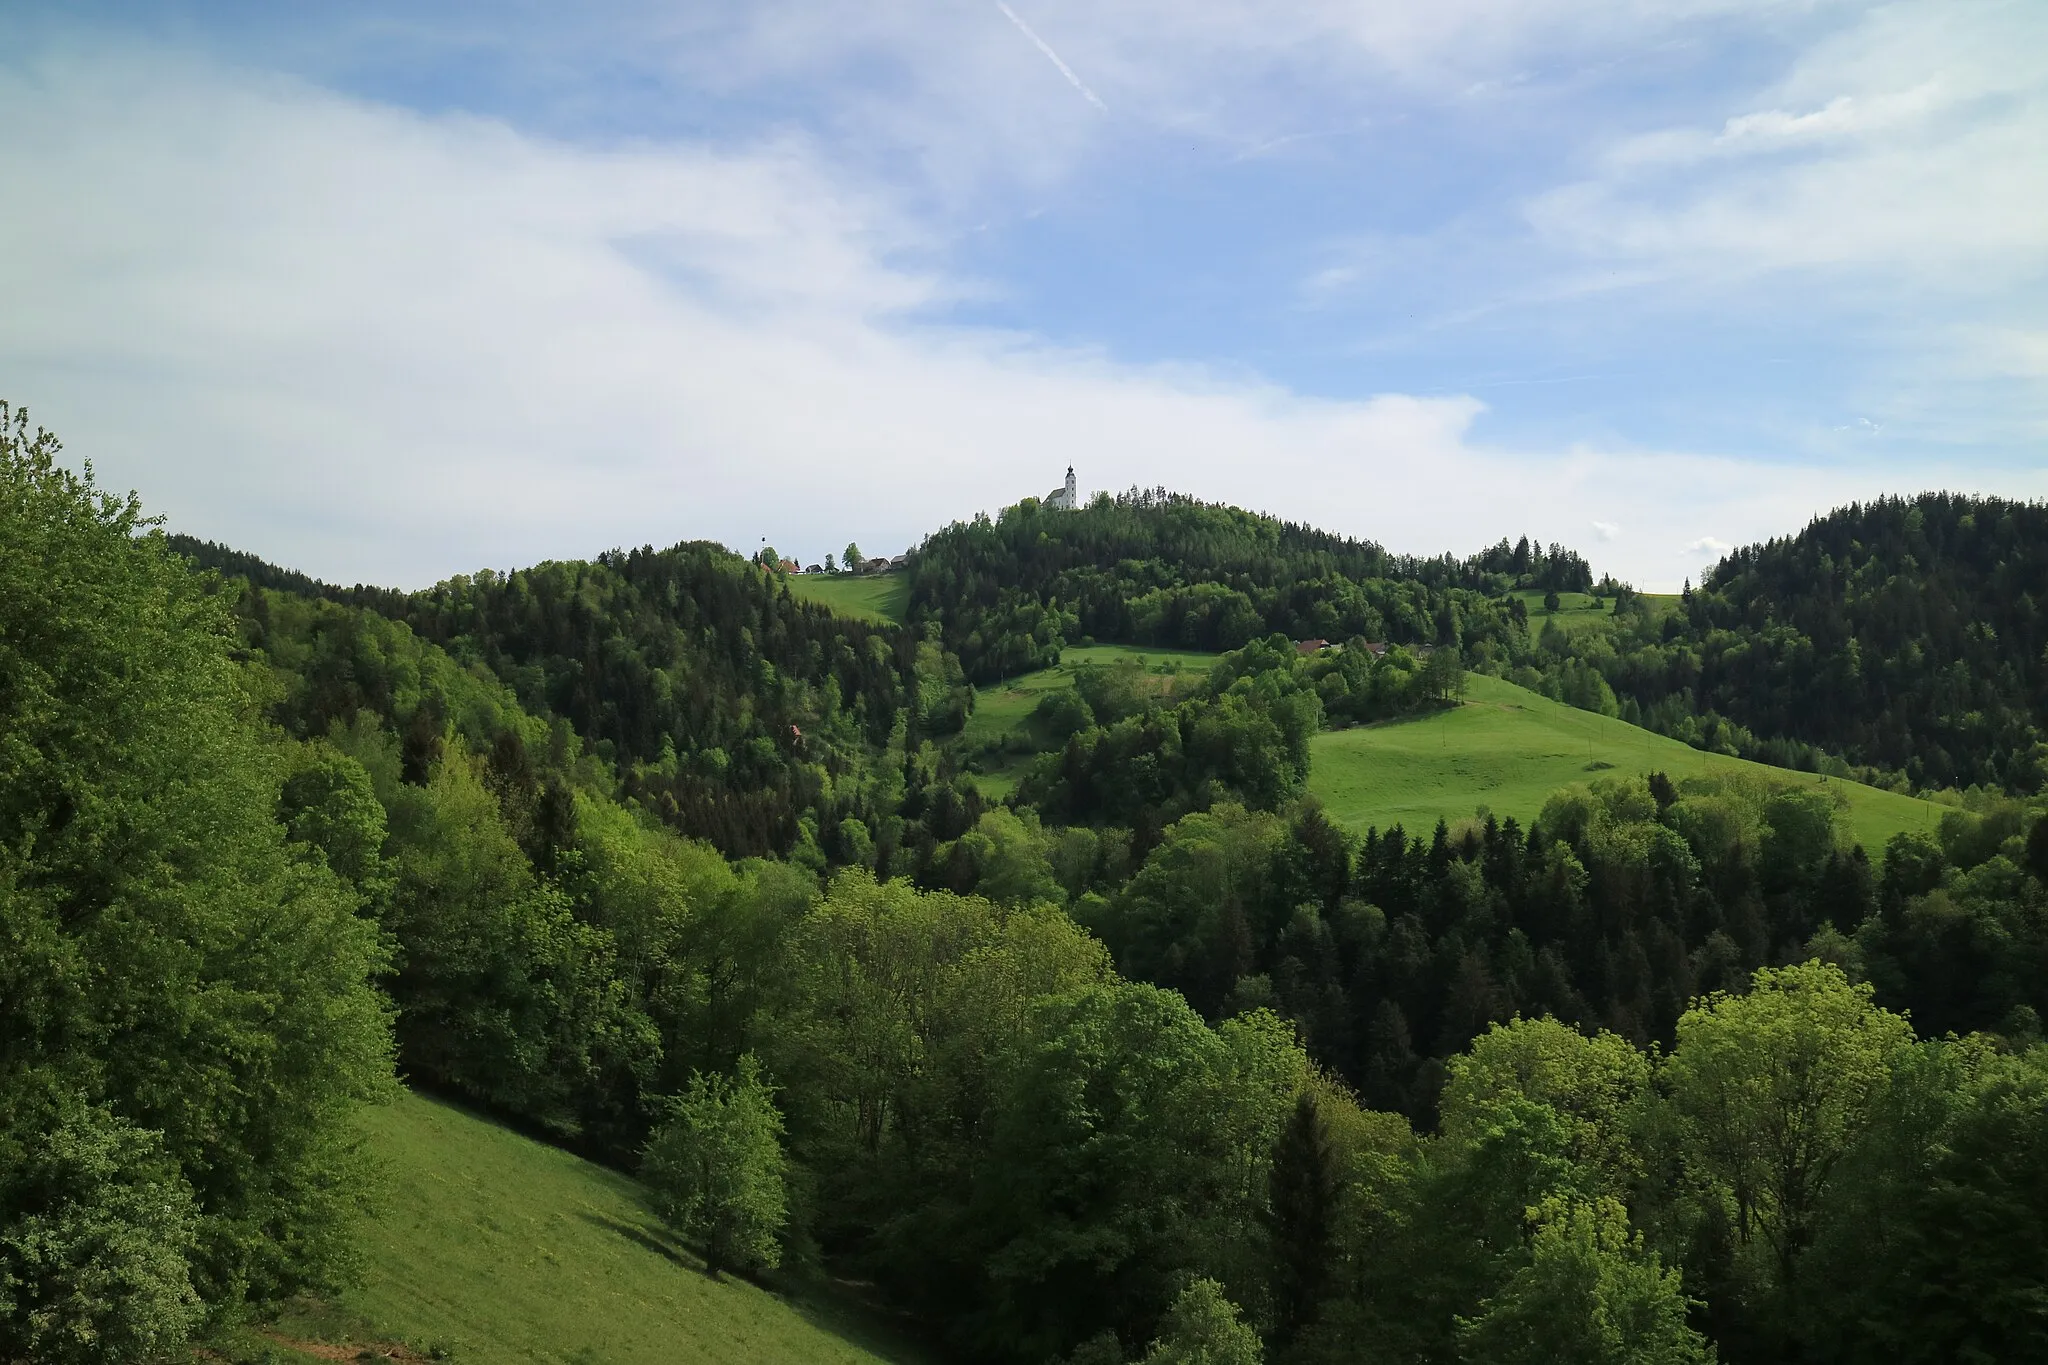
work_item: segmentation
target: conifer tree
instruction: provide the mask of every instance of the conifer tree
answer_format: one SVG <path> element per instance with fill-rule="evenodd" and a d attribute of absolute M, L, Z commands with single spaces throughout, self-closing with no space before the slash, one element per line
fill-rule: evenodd
<path fill-rule="evenodd" d="M 1312 1092 L 1302 1093 L 1274 1148 L 1264 1221 L 1271 1242 L 1275 1342 L 1284 1346 L 1311 1320 L 1328 1287 L 1335 1249 L 1334 1222 L 1342 1178 L 1330 1129 Z"/>

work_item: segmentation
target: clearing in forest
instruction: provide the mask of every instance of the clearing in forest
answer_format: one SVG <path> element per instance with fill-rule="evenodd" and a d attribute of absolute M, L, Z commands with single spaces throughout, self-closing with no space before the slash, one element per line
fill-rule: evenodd
<path fill-rule="evenodd" d="M 801 600 L 818 603 L 841 615 L 890 624 L 903 624 L 907 610 L 910 590 L 909 575 L 903 572 L 871 575 L 788 575 L 785 579 L 791 595 Z"/>
<path fill-rule="evenodd" d="M 1541 632 L 1547 623 L 1553 622 L 1570 635 L 1589 628 L 1602 629 L 1610 628 L 1614 621 L 1614 598 L 1602 598 L 1597 608 L 1593 594 L 1574 592 L 1559 592 L 1559 605 L 1554 614 L 1544 606 L 1546 594 L 1543 590 L 1518 590 L 1510 595 L 1523 602 L 1532 635 Z M 1676 594 L 1637 594 L 1655 617 L 1659 618 L 1679 609 L 1680 597 Z"/>
<path fill-rule="evenodd" d="M 1526 826 L 1557 789 L 1600 776 L 1627 776 L 1661 769 L 1675 780 L 1703 773 L 1739 770 L 1802 786 L 1821 783 L 1820 777 L 1706 752 L 1624 722 L 1564 705 L 1497 678 L 1470 673 L 1463 705 L 1425 716 L 1325 732 L 1312 739 L 1309 785 L 1333 819 L 1354 830 L 1403 824 L 1410 833 L 1427 836 L 1440 817 L 1454 824 L 1484 807 L 1497 817 L 1513 816 Z M 1848 831 L 1875 860 L 1892 834 L 1907 830 L 1934 830 L 1944 807 L 1841 779 L 1829 779 L 1824 786 L 1846 797 Z"/>

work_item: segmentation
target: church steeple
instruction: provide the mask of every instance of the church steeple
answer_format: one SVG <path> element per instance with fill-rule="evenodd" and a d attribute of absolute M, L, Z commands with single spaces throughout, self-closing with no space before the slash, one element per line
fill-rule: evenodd
<path fill-rule="evenodd" d="M 1074 469 L 1070 464 L 1067 470 L 1064 488 L 1065 506 L 1069 511 L 1078 507 L 1076 480 Z"/>

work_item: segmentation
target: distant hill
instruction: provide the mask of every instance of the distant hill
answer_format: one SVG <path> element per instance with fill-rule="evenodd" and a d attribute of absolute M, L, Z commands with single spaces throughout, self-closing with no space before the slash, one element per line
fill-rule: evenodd
<path fill-rule="evenodd" d="M 1504 542 L 1466 560 L 1396 556 L 1375 544 L 1160 490 L 1133 490 L 1113 498 L 1104 494 L 1079 510 L 1052 509 L 1028 499 L 992 518 L 956 523 L 932 535 L 911 557 L 911 622 L 937 621 L 970 679 L 981 684 L 1019 675 L 1056 662 L 1062 644 L 1108 643 L 1202 650 L 1231 650 L 1276 631 L 1297 638 L 1352 639 L 1507 650 L 1520 632 L 1521 606 L 1505 595 L 1514 588 L 1592 589 L 1591 567 L 1571 550 Z"/>
<path fill-rule="evenodd" d="M 1739 549 L 1723 559 L 1673 613 L 1643 611 L 1599 642 L 1560 647 L 1596 666 L 1629 715 L 1666 734 L 1786 766 L 1816 767 L 1824 755 L 1928 787 L 1981 785 L 2020 794 L 2035 792 L 2048 772 L 2043 718 L 2048 688 L 2048 505 L 1941 493 L 1851 505 L 1817 518 L 1798 534 Z"/>

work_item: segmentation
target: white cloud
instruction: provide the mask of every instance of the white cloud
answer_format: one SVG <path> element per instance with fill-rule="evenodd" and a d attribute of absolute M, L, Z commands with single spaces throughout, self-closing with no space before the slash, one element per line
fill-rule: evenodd
<path fill-rule="evenodd" d="M 1675 49 L 1690 34 L 1733 19 L 1785 24 L 1787 7 L 1775 0 L 1435 0 L 1121 0 L 1034 0 L 1022 15 L 983 5 L 874 4 L 864 0 L 761 0 L 747 5 L 702 8 L 627 4 L 576 11 L 540 43 L 555 61 L 575 61 L 579 44 L 604 46 L 590 55 L 609 67 L 623 59 L 696 89 L 741 95 L 799 87 L 832 89 L 833 106 L 814 128 L 847 157 L 916 170 L 941 201 L 960 201 L 994 184 L 1043 187 L 1123 139 L 1151 134 L 1211 145 L 1226 156 L 1250 146 L 1281 145 L 1331 126 L 1355 127 L 1366 111 L 1400 99 L 1484 101 L 1524 88 L 1541 67 L 1567 82 L 1604 63 L 1641 62 L 1645 48 Z M 1802 0 L 1794 14 L 1856 7 L 1860 0 Z M 1050 97 L 1063 80 L 1082 90 L 1089 102 Z M 1011 27 L 1027 18 L 1035 52 Z"/>
<path fill-rule="evenodd" d="M 1042 490 L 1071 462 L 1089 488 L 1162 484 L 1429 553 L 1583 524 L 1588 497 L 1633 534 L 1608 568 L 1647 587 L 1670 587 L 1690 562 L 1669 549 L 1711 528 L 1749 538 L 1796 527 L 1814 508 L 1884 489 L 1882 470 L 1794 470 L 1684 454 L 1499 451 L 1474 435 L 1483 405 L 1461 396 L 1324 401 L 1194 367 L 1137 367 L 1022 335 L 932 326 L 917 310 L 962 286 L 915 263 L 926 244 L 893 206 L 850 183 L 801 138 L 718 152 L 691 145 L 596 151 L 541 141 L 480 119 L 417 116 L 219 67 L 170 65 L 131 56 L 0 74 L 0 174 L 12 207 L 0 220 L 0 377 L 113 486 L 136 488 L 175 524 L 331 578 L 417 585 L 454 572 L 702 536 L 750 547 L 761 537 L 810 561 L 847 541 L 897 549 L 938 524 Z"/>
<path fill-rule="evenodd" d="M 1653 263 L 1669 276 L 1717 277 L 1812 266 L 1884 271 L 1893 280 L 1993 294 L 2048 260 L 2048 75 L 2048 8 L 2032 3 L 1908 0 L 1873 11 L 1804 54 L 1782 80 L 1724 119 L 1718 130 L 1679 127 L 1626 137 L 1607 153 L 1597 176 L 1539 196 L 1530 206 L 1531 221 L 1549 241 L 1593 258 Z"/>
<path fill-rule="evenodd" d="M 1698 539 L 1686 546 L 1686 553 L 1717 558 L 1727 553 L 1733 546 L 1727 541 L 1711 536 L 1706 536 Z"/>
<path fill-rule="evenodd" d="M 1621 529 L 1615 522 L 1599 520 L 1593 520 L 1589 524 L 1596 537 L 1603 542 L 1610 542 L 1616 539 L 1621 533 Z"/>

